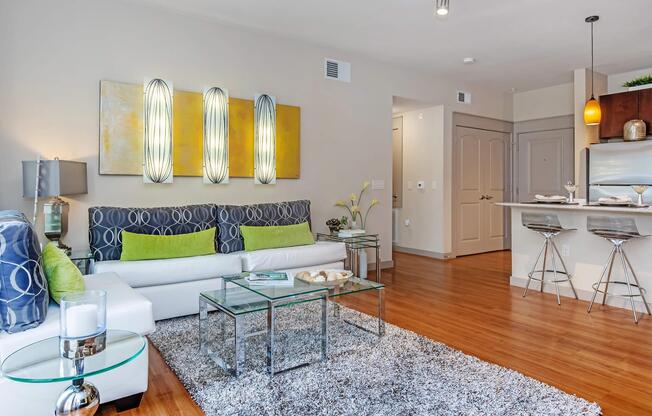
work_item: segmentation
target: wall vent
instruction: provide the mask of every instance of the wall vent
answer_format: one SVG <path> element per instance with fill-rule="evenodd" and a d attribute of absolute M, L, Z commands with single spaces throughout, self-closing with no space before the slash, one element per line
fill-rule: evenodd
<path fill-rule="evenodd" d="M 457 90 L 457 94 L 456 101 L 459 103 L 466 104 L 470 104 L 471 102 L 471 94 L 467 92 Z"/>
<path fill-rule="evenodd" d="M 324 62 L 324 70 L 325 78 L 347 82 L 351 82 L 351 64 L 347 62 L 344 62 L 326 58 Z"/>

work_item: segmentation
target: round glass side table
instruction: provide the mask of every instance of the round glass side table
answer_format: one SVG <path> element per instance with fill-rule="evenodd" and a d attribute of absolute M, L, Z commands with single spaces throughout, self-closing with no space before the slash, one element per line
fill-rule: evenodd
<path fill-rule="evenodd" d="M 121 366 L 132 361 L 146 349 L 147 343 L 145 337 L 129 331 L 119 330 L 106 330 L 106 348 L 101 353 L 76 359 L 70 359 L 60 356 L 59 336 L 48 338 L 28 345 L 16 351 L 7 357 L 1 366 L 2 376 L 17 382 L 30 383 L 49 383 L 65 381 L 71 381 L 71 385 L 63 391 L 57 400 L 54 415 L 94 415 L 100 402 L 99 390 L 91 383 L 85 382 L 84 378 L 103 373 Z"/>

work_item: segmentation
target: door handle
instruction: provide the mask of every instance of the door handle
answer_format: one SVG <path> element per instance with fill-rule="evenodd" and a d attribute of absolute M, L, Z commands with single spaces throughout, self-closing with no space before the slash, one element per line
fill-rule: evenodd
<path fill-rule="evenodd" d="M 485 195 L 485 199 L 489 200 L 493 199 L 493 196 L 489 195 Z"/>
<path fill-rule="evenodd" d="M 485 200 L 486 198 L 486 196 L 485 195 L 481 195 L 480 200 Z"/>

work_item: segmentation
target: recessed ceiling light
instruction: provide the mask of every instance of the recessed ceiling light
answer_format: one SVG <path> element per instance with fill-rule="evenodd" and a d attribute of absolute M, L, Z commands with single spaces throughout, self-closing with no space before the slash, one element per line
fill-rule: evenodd
<path fill-rule="evenodd" d="M 467 57 L 463 59 L 463 63 L 466 64 L 472 64 L 476 62 L 476 59 L 472 57 Z"/>

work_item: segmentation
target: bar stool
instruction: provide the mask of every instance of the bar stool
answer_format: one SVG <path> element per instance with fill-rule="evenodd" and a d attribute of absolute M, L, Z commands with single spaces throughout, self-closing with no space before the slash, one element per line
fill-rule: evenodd
<path fill-rule="evenodd" d="M 638 318 L 634 301 L 634 298 L 640 297 L 645 305 L 648 315 L 652 315 L 650 308 L 644 296 L 646 290 L 641 287 L 630 262 L 623 248 L 624 243 L 632 239 L 646 237 L 650 235 L 641 235 L 638 230 L 634 219 L 623 217 L 605 217 L 589 216 L 587 219 L 587 227 L 588 231 L 611 242 L 613 247 L 598 282 L 592 285 L 594 291 L 592 299 L 588 308 L 588 312 L 590 313 L 598 293 L 603 293 L 602 304 L 604 305 L 608 294 L 629 299 L 635 323 L 638 324 Z M 620 255 L 620 261 L 624 273 L 625 281 L 617 281 L 611 280 L 612 271 L 615 260 L 617 254 Z M 623 285 L 627 287 L 627 294 L 613 294 L 609 293 L 609 289 L 610 285 Z M 630 279 L 629 272 L 631 272 L 633 283 Z M 600 287 L 604 284 L 604 290 Z"/>
<path fill-rule="evenodd" d="M 545 214 L 522 212 L 522 224 L 527 228 L 540 234 L 544 239 L 543 245 L 532 267 L 531 271 L 528 275 L 528 280 L 522 297 L 526 296 L 532 279 L 540 282 L 540 291 L 543 292 L 545 282 L 554 283 L 555 287 L 558 305 L 561 305 L 559 288 L 558 283 L 567 282 L 569 283 L 575 298 L 578 299 L 578 297 L 565 264 L 554 242 L 554 237 L 564 231 L 571 231 L 575 230 L 562 227 L 556 214 Z M 553 279 L 546 281 L 545 276 L 546 273 L 553 273 Z M 536 268 L 543 253 L 542 268 L 537 270 Z M 552 269 L 547 269 L 549 252 Z M 557 260 L 562 269 L 563 270 L 557 270 Z M 540 273 L 540 278 L 534 275 Z"/>

